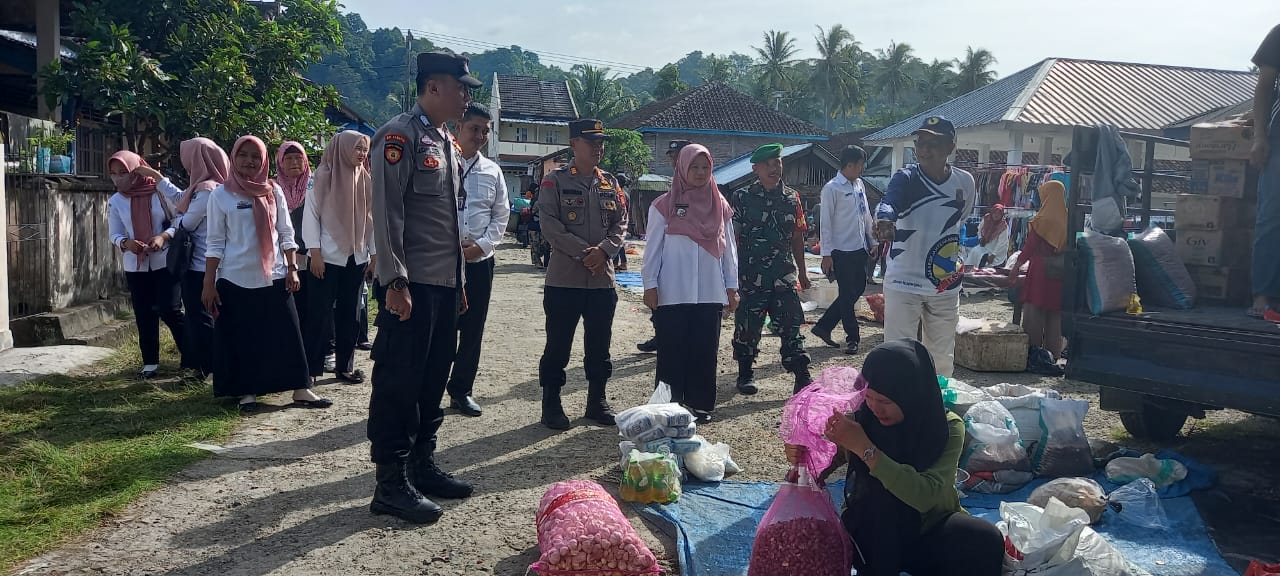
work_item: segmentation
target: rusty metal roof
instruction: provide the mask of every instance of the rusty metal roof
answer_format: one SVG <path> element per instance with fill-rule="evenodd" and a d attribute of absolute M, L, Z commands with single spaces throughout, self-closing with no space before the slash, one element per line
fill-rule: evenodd
<path fill-rule="evenodd" d="M 1257 75 L 1247 72 L 1058 58 L 1050 58 L 992 84 L 926 111 L 864 138 L 867 143 L 907 137 L 919 126 L 922 118 L 933 115 L 947 116 L 960 129 L 1005 121 L 1056 126 L 1111 124 L 1123 129 L 1156 131 L 1178 121 L 1251 98 Z"/>

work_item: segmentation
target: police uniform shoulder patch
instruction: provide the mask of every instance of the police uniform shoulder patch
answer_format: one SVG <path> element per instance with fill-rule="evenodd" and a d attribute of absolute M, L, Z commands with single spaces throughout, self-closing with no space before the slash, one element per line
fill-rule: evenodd
<path fill-rule="evenodd" d="M 388 143 L 396 143 L 402 145 L 407 144 L 408 142 L 407 138 L 402 135 L 394 133 L 389 133 L 384 136 L 384 140 Z"/>
<path fill-rule="evenodd" d="M 400 145 L 388 142 L 389 143 L 384 144 L 384 159 L 388 164 L 393 165 L 397 164 L 403 158 L 403 150 Z"/>

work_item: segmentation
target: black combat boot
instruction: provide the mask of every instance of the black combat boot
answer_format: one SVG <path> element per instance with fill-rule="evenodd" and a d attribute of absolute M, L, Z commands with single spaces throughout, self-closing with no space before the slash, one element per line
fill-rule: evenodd
<path fill-rule="evenodd" d="M 442 508 L 421 494 L 413 485 L 409 479 L 407 465 L 402 461 L 397 463 L 376 465 L 376 479 L 377 483 L 374 496 L 370 506 L 370 513 L 392 515 L 408 522 L 419 524 L 428 524 L 436 522 L 443 514 Z"/>
<path fill-rule="evenodd" d="M 797 368 L 793 373 L 795 379 L 793 387 L 793 395 L 798 393 L 813 381 L 807 366 L 803 367 Z"/>
<path fill-rule="evenodd" d="M 560 388 L 543 385 L 542 393 L 542 416 L 541 420 L 542 424 L 553 430 L 567 430 L 571 428 L 571 424 L 564 411 L 561 401 Z"/>
<path fill-rule="evenodd" d="M 741 359 L 739 362 L 739 374 L 736 381 L 736 386 L 739 392 L 744 395 L 753 395 L 758 392 L 758 388 L 754 380 L 753 359 Z"/>
<path fill-rule="evenodd" d="M 607 401 L 605 393 L 606 385 L 606 381 L 589 382 L 588 395 L 585 417 L 602 425 L 610 426 L 615 425 L 615 415 L 613 410 Z"/>
<path fill-rule="evenodd" d="M 450 499 L 460 499 L 470 497 L 473 492 L 473 487 L 469 484 L 440 469 L 434 461 L 436 442 L 434 436 L 429 439 L 419 439 L 410 455 L 408 466 L 409 477 L 414 487 L 424 495 Z"/>

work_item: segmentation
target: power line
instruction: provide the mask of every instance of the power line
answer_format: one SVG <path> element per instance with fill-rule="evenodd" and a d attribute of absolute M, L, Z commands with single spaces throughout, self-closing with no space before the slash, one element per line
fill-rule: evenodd
<path fill-rule="evenodd" d="M 582 57 L 552 52 L 542 51 L 520 47 L 524 51 L 537 55 L 540 60 L 555 65 L 567 65 L 586 64 L 596 66 L 606 66 L 624 72 L 635 73 L 650 69 L 651 67 L 593 58 Z M 412 30 L 413 33 L 444 44 L 460 45 L 466 48 L 484 51 L 496 49 L 511 48 L 511 46 L 424 31 Z"/>

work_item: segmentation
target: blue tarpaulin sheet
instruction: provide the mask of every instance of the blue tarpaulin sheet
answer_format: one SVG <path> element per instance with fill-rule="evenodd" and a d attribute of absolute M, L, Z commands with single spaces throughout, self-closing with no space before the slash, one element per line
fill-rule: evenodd
<path fill-rule="evenodd" d="M 755 530 L 778 489 L 777 483 L 727 481 L 717 484 L 687 483 L 678 503 L 638 507 L 642 513 L 653 519 L 676 540 L 682 576 L 745 576 Z M 1162 532 L 1133 526 L 1118 520 L 1111 511 L 1093 528 L 1107 539 L 1130 562 L 1155 576 L 1237 576 L 1236 572 L 1223 560 L 1209 537 L 1200 515 L 1189 496 L 1161 500 L 1172 529 Z M 1015 493 L 1004 495 L 972 495 L 961 503 L 974 515 L 995 522 L 999 520 L 999 503 L 1024 501 L 1038 482 Z M 843 503 L 843 481 L 829 486 L 838 509 Z"/>
<path fill-rule="evenodd" d="M 625 288 L 641 288 L 643 284 L 642 278 L 640 272 L 624 271 L 626 272 L 616 272 L 615 279 L 618 286 Z"/>

